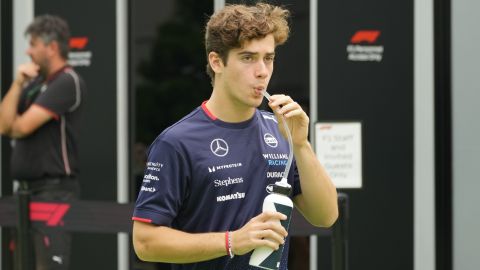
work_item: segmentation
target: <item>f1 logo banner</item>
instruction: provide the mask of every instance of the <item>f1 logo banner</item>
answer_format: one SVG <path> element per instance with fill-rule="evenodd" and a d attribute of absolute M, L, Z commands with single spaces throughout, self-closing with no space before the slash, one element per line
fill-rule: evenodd
<path fill-rule="evenodd" d="M 414 65 L 413 42 L 413 1 L 355 0 L 343 1 L 318 1 L 318 33 L 317 106 L 317 123 L 361 123 L 361 140 L 355 144 L 356 149 L 361 149 L 361 160 L 357 161 L 350 153 L 325 154 L 326 158 L 342 161 L 335 164 L 334 170 L 358 168 L 358 178 L 362 179 L 361 186 L 356 189 L 341 187 L 355 203 L 350 212 L 350 238 L 349 247 L 357 253 L 350 253 L 350 264 L 360 269 L 369 269 L 373 260 L 377 266 L 390 265 L 392 261 L 399 262 L 394 266 L 388 268 L 394 270 L 413 269 L 414 232 L 413 203 L 414 118 L 413 77 Z M 336 136 L 330 146 L 346 152 L 348 137 Z M 375 251 L 363 249 L 360 243 L 368 243 Z M 328 267 L 319 261 L 319 269 Z M 382 217 L 379 225 L 378 215 Z"/>
<path fill-rule="evenodd" d="M 30 202 L 30 221 L 37 221 L 44 222 L 48 226 L 59 226 L 63 225 L 63 218 L 70 208 L 70 204 L 62 203 L 50 203 L 34 202 Z"/>

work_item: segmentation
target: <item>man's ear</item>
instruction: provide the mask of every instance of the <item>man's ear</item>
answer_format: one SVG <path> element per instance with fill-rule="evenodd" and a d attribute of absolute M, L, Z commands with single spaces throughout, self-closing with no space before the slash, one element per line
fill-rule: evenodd
<path fill-rule="evenodd" d="M 52 41 L 48 44 L 49 52 L 50 55 L 55 55 L 53 54 L 61 55 L 60 50 L 59 43 L 56 41 L 54 40 Z"/>
<path fill-rule="evenodd" d="M 213 51 L 208 54 L 208 59 L 210 66 L 215 73 L 221 73 L 223 69 L 224 65 L 222 60 L 219 54 Z"/>

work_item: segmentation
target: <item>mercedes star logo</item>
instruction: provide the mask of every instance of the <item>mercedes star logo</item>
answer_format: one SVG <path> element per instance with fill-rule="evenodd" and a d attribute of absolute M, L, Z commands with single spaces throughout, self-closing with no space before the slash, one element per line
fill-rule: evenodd
<path fill-rule="evenodd" d="M 210 146 L 212 153 L 216 155 L 217 156 L 222 157 L 226 155 L 227 155 L 229 148 L 228 150 L 228 145 L 225 141 L 225 140 L 217 138 L 212 141 Z"/>

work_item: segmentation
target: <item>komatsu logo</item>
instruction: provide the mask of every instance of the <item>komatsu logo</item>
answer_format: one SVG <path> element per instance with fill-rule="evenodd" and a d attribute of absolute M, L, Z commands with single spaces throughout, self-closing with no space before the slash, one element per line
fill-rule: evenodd
<path fill-rule="evenodd" d="M 231 200 L 242 199 L 245 197 L 245 193 L 236 192 L 236 193 L 221 196 L 217 196 L 217 202 L 227 201 Z"/>

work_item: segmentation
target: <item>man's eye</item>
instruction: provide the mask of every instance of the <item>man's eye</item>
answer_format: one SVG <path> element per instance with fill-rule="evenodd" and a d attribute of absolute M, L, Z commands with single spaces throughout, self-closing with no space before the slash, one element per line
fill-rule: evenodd
<path fill-rule="evenodd" d="M 274 57 L 266 57 L 265 60 L 267 62 L 273 62 L 274 61 Z"/>
<path fill-rule="evenodd" d="M 243 59 L 245 61 L 252 61 L 253 59 L 253 57 L 249 56 L 244 56 Z"/>

